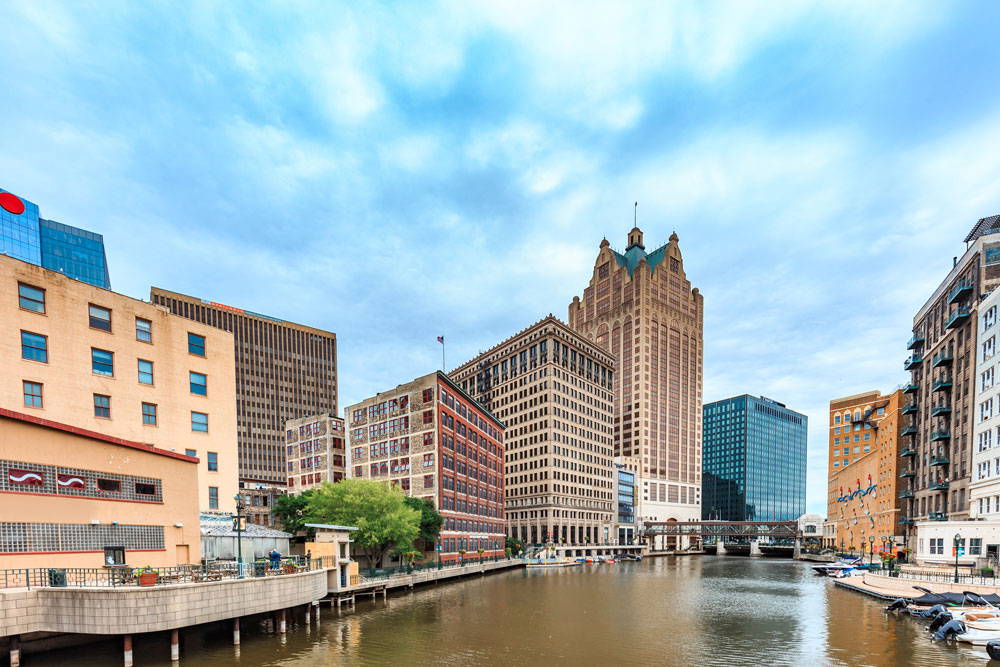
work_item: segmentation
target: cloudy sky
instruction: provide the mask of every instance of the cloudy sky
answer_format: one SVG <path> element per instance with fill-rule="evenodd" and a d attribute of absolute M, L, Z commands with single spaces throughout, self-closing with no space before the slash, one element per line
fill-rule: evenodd
<path fill-rule="evenodd" d="M 825 513 L 826 404 L 831 397 L 899 385 L 912 316 L 963 249 L 962 237 L 979 217 L 1000 212 L 1000 53 L 995 46 L 1000 4 L 991 2 L 683 3 L 365 3 L 65 2 L 31 0 L 0 5 L 4 45 L 0 52 L 0 186 L 39 204 L 43 216 L 104 233 L 115 290 L 146 299 L 151 284 L 332 330 L 339 334 L 342 406 L 439 366 L 438 334 L 446 337 L 449 368 L 552 311 L 561 317 L 589 278 L 601 237 L 622 248 L 636 201 L 648 248 L 678 232 L 689 276 L 705 295 L 705 401 L 745 392 L 773 397 L 811 416 L 809 509 Z"/>

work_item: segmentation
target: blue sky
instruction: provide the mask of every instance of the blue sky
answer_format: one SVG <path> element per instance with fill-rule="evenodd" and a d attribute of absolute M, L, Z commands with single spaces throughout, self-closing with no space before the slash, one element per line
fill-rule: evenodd
<path fill-rule="evenodd" d="M 115 290 L 147 299 L 152 284 L 338 332 L 342 406 L 439 366 L 437 335 L 445 334 L 450 367 L 551 312 L 565 319 L 567 305 L 588 281 L 601 237 L 623 246 L 636 201 L 648 248 L 678 231 L 689 277 L 705 296 L 705 401 L 745 392 L 773 397 L 811 416 L 809 510 L 825 513 L 826 404 L 831 397 L 899 385 L 912 316 L 963 249 L 962 237 L 979 217 L 1000 212 L 1000 57 L 995 44 L 1000 4 L 987 2 L 412 3 L 49 2 L 34 0 L 0 5 L 5 45 L 0 51 L 0 186 L 38 203 L 44 216 L 104 233 Z"/>

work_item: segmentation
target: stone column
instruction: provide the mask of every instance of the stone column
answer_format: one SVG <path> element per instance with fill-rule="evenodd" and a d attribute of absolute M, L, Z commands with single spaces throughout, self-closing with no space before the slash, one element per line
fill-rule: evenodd
<path fill-rule="evenodd" d="M 133 660 L 132 635 L 124 635 L 123 640 L 123 663 L 124 667 L 133 667 Z"/>
<path fill-rule="evenodd" d="M 716 544 L 716 555 L 726 555 L 726 549 L 723 537 L 718 537 Z"/>
<path fill-rule="evenodd" d="M 14 635 L 9 638 L 9 657 L 10 667 L 20 667 L 20 654 L 19 635 Z"/>
<path fill-rule="evenodd" d="M 278 614 L 278 630 L 280 634 L 284 634 L 287 632 L 286 615 L 286 610 L 282 609 Z"/>
<path fill-rule="evenodd" d="M 171 656 L 171 661 L 179 661 L 179 630 L 174 628 L 171 632 L 171 644 L 170 648 Z"/>
<path fill-rule="evenodd" d="M 801 538 L 797 537 L 794 542 L 793 559 L 799 559 L 801 556 L 801 550 L 802 542 Z"/>
<path fill-rule="evenodd" d="M 759 540 L 755 538 L 750 540 L 750 557 L 760 557 L 762 554 L 761 550 L 759 546 Z"/>
<path fill-rule="evenodd" d="M 232 627 L 233 637 L 233 644 L 238 646 L 240 643 L 240 618 L 238 617 L 233 619 Z"/>

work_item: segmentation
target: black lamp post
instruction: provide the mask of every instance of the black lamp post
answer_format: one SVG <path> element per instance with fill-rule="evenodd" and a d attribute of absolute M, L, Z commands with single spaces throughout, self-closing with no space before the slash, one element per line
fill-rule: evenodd
<path fill-rule="evenodd" d="M 237 562 L 238 578 L 243 578 L 242 547 L 243 517 L 242 513 L 245 508 L 241 494 L 237 494 L 233 497 L 236 502 L 237 514 L 234 528 L 237 535 Z"/>
<path fill-rule="evenodd" d="M 875 536 L 870 534 L 869 539 L 869 563 L 870 569 L 873 563 L 873 551 Z"/>
<path fill-rule="evenodd" d="M 955 564 L 954 577 L 954 583 L 958 584 L 959 580 L 959 574 L 958 570 L 959 566 L 959 545 L 962 538 L 960 534 L 956 533 L 954 537 Z"/>

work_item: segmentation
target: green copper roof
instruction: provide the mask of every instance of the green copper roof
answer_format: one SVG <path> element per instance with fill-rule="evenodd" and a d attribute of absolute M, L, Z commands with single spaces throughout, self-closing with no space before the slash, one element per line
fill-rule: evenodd
<path fill-rule="evenodd" d="M 641 259 L 645 258 L 652 272 L 655 272 L 656 267 L 663 262 L 666 256 L 666 250 L 669 244 L 665 244 L 651 253 L 647 254 L 642 246 L 635 244 L 626 249 L 624 255 L 612 250 L 617 264 L 626 268 L 630 276 L 632 276 Z"/>

